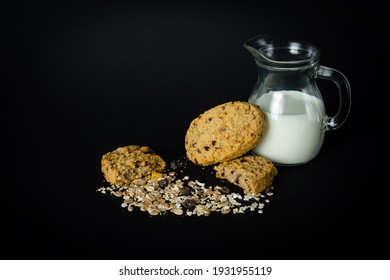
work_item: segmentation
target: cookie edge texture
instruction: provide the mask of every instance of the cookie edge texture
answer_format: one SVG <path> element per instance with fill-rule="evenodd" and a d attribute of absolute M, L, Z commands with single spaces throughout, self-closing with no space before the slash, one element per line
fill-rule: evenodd
<path fill-rule="evenodd" d="M 192 120 L 186 132 L 185 139 L 185 147 L 187 158 L 194 163 L 199 165 L 206 166 L 212 165 L 231 160 L 239 157 L 247 153 L 251 150 L 256 147 L 263 135 L 266 128 L 266 116 L 259 106 L 245 101 L 230 101 L 215 106 L 207 110 L 202 113 L 196 118 Z M 253 110 L 257 116 L 258 120 L 257 119 L 258 125 L 256 131 L 253 131 L 253 137 L 247 141 L 238 146 L 235 150 L 220 157 L 215 158 L 205 157 L 205 155 L 201 156 L 194 156 L 194 152 L 191 151 L 190 142 L 192 142 L 190 138 L 194 132 L 193 131 L 198 122 L 212 113 L 222 109 L 223 106 L 233 106 L 234 104 L 238 104 L 247 106 Z"/>

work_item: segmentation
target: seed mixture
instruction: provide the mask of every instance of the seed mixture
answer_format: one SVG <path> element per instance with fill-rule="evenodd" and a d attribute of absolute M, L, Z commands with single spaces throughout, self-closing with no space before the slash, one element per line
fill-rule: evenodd
<path fill-rule="evenodd" d="M 269 197 L 273 195 L 273 186 L 268 188 L 260 194 L 234 192 L 226 185 L 219 185 L 211 186 L 183 174 L 179 178 L 178 173 L 183 173 L 183 162 L 179 161 L 170 163 L 170 167 L 172 171 L 166 173 L 160 178 L 146 180 L 144 179 L 137 179 L 126 185 L 121 185 L 113 184 L 107 187 L 100 187 L 97 191 L 103 194 L 110 194 L 122 198 L 121 206 L 131 212 L 137 208 L 141 211 L 146 212 L 151 216 L 162 215 L 172 213 L 176 215 L 197 216 L 208 216 L 213 213 L 229 214 L 227 213 L 240 214 L 251 211 L 254 212 L 263 213 L 263 209 L 266 204 L 270 202 Z"/>

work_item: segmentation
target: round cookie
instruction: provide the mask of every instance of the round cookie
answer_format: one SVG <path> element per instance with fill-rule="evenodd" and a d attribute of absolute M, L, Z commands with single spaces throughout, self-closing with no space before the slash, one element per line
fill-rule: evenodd
<path fill-rule="evenodd" d="M 205 166 L 214 164 L 240 157 L 255 147 L 261 138 L 265 129 L 265 115 L 259 106 L 241 101 L 232 101 L 214 107 L 204 112 L 191 122 L 185 136 L 185 146 L 188 159 L 197 164 Z"/>
<path fill-rule="evenodd" d="M 156 154 L 147 146 L 130 145 L 128 146 L 120 147 L 113 151 L 107 153 L 102 156 L 101 163 L 101 169 L 106 180 L 112 184 L 123 185 L 127 185 L 136 179 L 143 179 L 147 180 L 161 176 L 160 172 L 164 171 L 166 165 L 164 161 L 160 156 Z"/>

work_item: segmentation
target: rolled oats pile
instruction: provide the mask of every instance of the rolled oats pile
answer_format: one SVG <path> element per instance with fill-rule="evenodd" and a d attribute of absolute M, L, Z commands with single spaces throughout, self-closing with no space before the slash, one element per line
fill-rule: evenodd
<path fill-rule="evenodd" d="M 133 180 L 130 184 L 123 186 L 113 184 L 107 187 L 100 187 L 97 191 L 103 194 L 110 194 L 122 198 L 121 206 L 131 212 L 137 208 L 141 211 L 146 212 L 151 216 L 162 215 L 172 213 L 176 215 L 197 216 L 208 216 L 213 213 L 229 214 L 227 213 L 240 214 L 248 211 L 262 213 L 265 205 L 270 202 L 268 198 L 272 195 L 273 186 L 269 187 L 263 192 L 259 194 L 245 194 L 238 192 L 232 192 L 228 186 L 222 185 L 209 186 L 204 183 L 183 174 L 178 179 L 178 173 L 183 173 L 183 162 L 179 161 L 170 163 L 172 171 L 164 174 L 161 178 L 147 180 L 141 179 Z"/>

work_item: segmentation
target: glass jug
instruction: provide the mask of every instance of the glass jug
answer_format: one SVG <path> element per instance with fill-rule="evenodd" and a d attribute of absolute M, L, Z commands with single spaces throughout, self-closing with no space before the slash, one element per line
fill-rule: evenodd
<path fill-rule="evenodd" d="M 260 35 L 246 41 L 243 46 L 254 56 L 258 74 L 258 78 L 249 98 L 250 103 L 259 105 L 266 117 L 266 129 L 258 145 L 253 149 L 252 153 L 266 157 L 273 161 L 277 165 L 293 165 L 304 164 L 316 157 L 320 150 L 324 140 L 325 132 L 329 130 L 334 130 L 342 126 L 348 116 L 351 105 L 351 95 L 349 82 L 345 76 L 337 70 L 319 65 L 320 50 L 312 44 L 296 41 L 285 41 L 269 36 Z M 329 80 L 337 85 L 339 93 L 339 106 L 335 116 L 327 117 L 323 99 L 316 83 L 317 78 Z"/>

